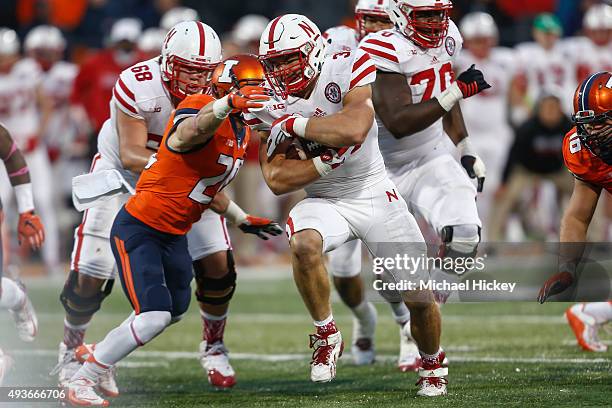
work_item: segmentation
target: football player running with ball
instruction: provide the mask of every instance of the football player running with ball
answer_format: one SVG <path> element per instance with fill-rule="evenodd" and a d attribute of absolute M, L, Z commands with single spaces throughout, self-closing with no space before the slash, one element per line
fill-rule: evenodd
<path fill-rule="evenodd" d="M 131 197 L 116 217 L 111 232 L 111 247 L 117 263 L 122 285 L 134 311 L 122 324 L 110 332 L 87 357 L 87 361 L 73 376 L 68 385 L 68 401 L 75 405 L 107 406 L 109 402 L 96 394 L 95 389 L 99 378 L 138 347 L 148 343 L 170 325 L 178 321 L 187 310 L 191 297 L 192 263 L 187 244 L 187 233 L 192 226 L 211 205 L 216 194 L 234 178 L 243 162 L 251 131 L 241 122 L 240 115 L 244 110 L 263 107 L 267 91 L 256 85 L 262 83 L 263 69 L 238 70 L 236 65 L 260 65 L 255 56 L 231 61 L 236 85 L 228 95 L 216 100 L 211 95 L 197 94 L 187 96 L 179 105 L 171 117 L 157 153 L 150 159 L 137 184 L 135 196 Z M 238 72 L 258 74 L 259 78 L 237 77 Z M 225 78 L 222 72 L 217 78 Z"/>
<path fill-rule="evenodd" d="M 563 147 L 563 154 L 566 166 L 575 178 L 573 194 L 561 220 L 559 272 L 545 282 L 539 293 L 538 301 L 543 304 L 549 297 L 560 293 L 574 286 L 577 280 L 577 268 L 582 256 L 583 246 L 586 241 L 588 228 L 603 190 L 612 193 L 612 121 L 612 72 L 599 72 L 591 75 L 578 86 L 574 98 L 574 112 L 573 119 L 576 125 L 564 138 Z M 587 351 L 605 352 L 608 347 L 597 336 L 598 328 L 612 320 L 612 302 L 608 301 L 573 305 L 566 312 L 566 317 L 574 333 L 581 348 Z"/>
<path fill-rule="evenodd" d="M 331 310 L 329 281 L 324 262 L 324 254 L 351 240 L 362 240 L 375 257 L 393 257 L 398 253 L 422 256 L 426 251 L 424 239 L 404 200 L 397 193 L 397 188 L 388 177 L 378 145 L 377 130 L 371 98 L 371 85 L 376 77 L 376 68 L 367 53 L 359 50 L 325 56 L 325 43 L 317 26 L 305 16 L 288 13 L 273 20 L 261 36 L 260 53 L 269 83 L 277 94 L 249 123 L 261 130 L 260 162 L 267 184 L 275 194 L 282 194 L 304 188 L 308 195 L 291 210 L 286 229 L 290 242 L 294 281 L 314 322 L 316 333 L 310 336 L 310 345 L 313 350 L 310 378 L 315 382 L 329 382 L 335 378 L 338 359 L 343 349 L 342 335 L 335 322 Z M 446 371 L 441 364 L 445 356 L 440 347 L 440 312 L 430 291 L 409 291 L 401 294 L 412 313 L 413 333 L 426 364 L 421 376 L 419 395 L 431 396 L 446 394 Z M 413 276 L 404 276 L 398 269 L 384 271 L 380 278 L 396 282 L 411 279 L 427 279 L 425 270 L 415 270 Z M 293 148 L 303 160 L 295 160 Z"/>

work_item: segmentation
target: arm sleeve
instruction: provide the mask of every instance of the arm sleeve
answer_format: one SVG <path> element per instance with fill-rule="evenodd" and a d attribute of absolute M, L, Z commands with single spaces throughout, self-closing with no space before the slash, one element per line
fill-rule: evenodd
<path fill-rule="evenodd" d="M 359 49 L 368 53 L 376 68 L 378 70 L 391 73 L 402 73 L 400 66 L 400 60 L 394 44 L 390 39 L 392 37 L 383 37 L 380 32 L 375 34 L 365 37 L 359 45 Z"/>
<path fill-rule="evenodd" d="M 357 49 L 354 61 L 352 65 L 352 73 L 349 87 L 349 91 L 357 87 L 364 86 L 375 82 L 376 78 L 376 66 L 367 52 L 361 49 Z"/>
<path fill-rule="evenodd" d="M 129 74 L 124 71 L 120 76 L 115 85 L 112 94 L 113 94 L 112 99 L 114 105 L 124 113 L 135 118 L 145 120 L 137 108 L 135 95 L 133 91 L 133 85 L 129 79 Z"/>

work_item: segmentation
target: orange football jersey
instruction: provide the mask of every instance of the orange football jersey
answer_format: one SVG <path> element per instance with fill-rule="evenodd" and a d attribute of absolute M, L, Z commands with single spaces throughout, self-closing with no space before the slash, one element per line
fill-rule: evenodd
<path fill-rule="evenodd" d="M 170 118 L 158 152 L 153 156 L 140 177 L 136 187 L 136 193 L 126 204 L 127 211 L 136 218 L 157 230 L 173 234 L 187 234 L 193 223 L 200 219 L 202 213 L 208 208 L 216 193 L 225 187 L 235 176 L 243 163 L 251 132 L 246 126 L 239 130 L 234 118 L 230 117 L 223 122 L 213 137 L 204 144 L 187 152 L 176 152 L 170 149 L 167 144 L 168 136 L 181 121 L 196 115 L 202 107 L 215 100 L 210 95 L 191 95 L 182 101 Z"/>
<path fill-rule="evenodd" d="M 587 147 L 583 145 L 578 136 L 576 128 L 573 129 L 565 135 L 563 143 L 563 154 L 565 163 L 570 172 L 578 179 L 594 185 L 599 186 L 612 193 L 612 167 L 593 154 Z"/>

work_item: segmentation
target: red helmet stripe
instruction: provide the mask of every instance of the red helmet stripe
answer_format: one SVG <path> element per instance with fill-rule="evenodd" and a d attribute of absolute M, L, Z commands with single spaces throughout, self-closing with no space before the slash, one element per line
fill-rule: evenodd
<path fill-rule="evenodd" d="M 200 42 L 199 50 L 199 54 L 200 56 L 204 56 L 205 50 L 205 32 L 204 25 L 200 22 L 196 22 L 197 27 L 198 27 Z"/>
<path fill-rule="evenodd" d="M 268 42 L 268 43 L 270 50 L 273 50 L 275 41 L 274 38 L 274 33 L 277 25 L 281 17 L 279 16 L 272 22 L 269 33 Z"/>

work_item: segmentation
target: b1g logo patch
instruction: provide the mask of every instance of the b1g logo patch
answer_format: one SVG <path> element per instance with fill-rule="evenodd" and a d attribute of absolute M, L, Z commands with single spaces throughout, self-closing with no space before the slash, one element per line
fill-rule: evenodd
<path fill-rule="evenodd" d="M 335 104 L 337 104 L 341 102 L 341 91 L 339 85 L 333 82 L 331 82 L 326 86 L 325 91 L 325 95 L 327 99 L 331 102 Z"/>
<path fill-rule="evenodd" d="M 447 53 L 451 56 L 453 56 L 455 52 L 456 48 L 456 43 L 454 38 L 452 37 L 447 37 L 445 41 L 445 46 Z"/>

